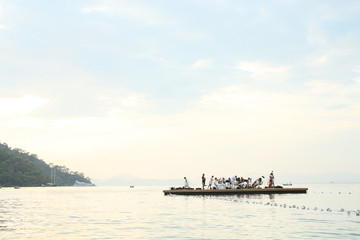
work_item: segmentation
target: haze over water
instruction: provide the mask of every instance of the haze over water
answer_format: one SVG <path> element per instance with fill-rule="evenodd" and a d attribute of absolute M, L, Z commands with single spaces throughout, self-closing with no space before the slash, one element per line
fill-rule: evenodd
<path fill-rule="evenodd" d="M 164 196 L 162 190 L 168 188 L 160 187 L 66 187 L 44 188 L 23 188 L 19 189 L 5 188 L 0 189 L 0 240 L 25 239 L 51 239 L 55 240 L 66 239 L 78 240 L 85 239 L 218 239 L 360 239 L 360 218 L 357 214 L 360 209 L 360 184 L 309 184 L 305 186 L 296 185 L 292 187 L 309 187 L 308 194 L 262 195 L 216 196 L 199 197 L 195 196 Z"/>

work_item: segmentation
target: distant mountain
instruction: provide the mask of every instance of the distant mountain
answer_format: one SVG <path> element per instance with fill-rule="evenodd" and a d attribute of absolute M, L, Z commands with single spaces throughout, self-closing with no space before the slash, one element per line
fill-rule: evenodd
<path fill-rule="evenodd" d="M 276 173 L 275 171 L 275 184 L 280 185 L 290 182 L 294 184 L 321 183 L 360 183 L 360 174 L 348 173 L 332 173 L 312 175 L 300 174 L 292 174 Z M 125 174 L 111 178 L 105 179 L 96 179 L 92 180 L 98 185 L 107 186 L 129 186 L 133 185 L 142 186 L 166 186 L 170 187 L 175 186 L 183 186 L 184 182 L 183 178 L 175 179 L 145 179 Z M 191 186 L 200 187 L 201 182 L 197 182 L 199 183 Z M 266 178 L 265 183 L 266 185 L 268 177 Z M 190 179 L 190 184 L 193 183 Z"/>
<path fill-rule="evenodd" d="M 119 175 L 115 177 L 106 179 L 95 179 L 93 180 L 96 185 L 105 186 L 132 186 L 130 185 L 137 186 L 182 186 L 184 181 L 182 180 L 184 179 L 147 179 L 139 178 L 134 176 L 123 174 L 124 175 Z"/>
<path fill-rule="evenodd" d="M 358 173 L 340 172 L 332 172 L 334 173 L 314 174 L 304 175 L 298 174 L 283 174 L 275 175 L 275 183 L 277 184 L 281 184 L 289 182 L 296 183 L 360 183 L 360 174 Z"/>
<path fill-rule="evenodd" d="M 0 186 L 39 186 L 51 183 L 51 185 L 70 186 L 74 185 L 75 181 L 91 183 L 90 178 L 85 177 L 83 173 L 70 171 L 67 167 L 50 164 L 45 163 L 45 162 L 37 157 L 37 155 L 28 153 L 24 150 L 17 148 L 13 149 L 5 143 L 0 143 Z"/>

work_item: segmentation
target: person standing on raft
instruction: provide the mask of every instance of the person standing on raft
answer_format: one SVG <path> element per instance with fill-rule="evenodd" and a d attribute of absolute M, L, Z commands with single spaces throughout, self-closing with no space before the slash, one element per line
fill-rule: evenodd
<path fill-rule="evenodd" d="M 205 189 L 206 181 L 205 174 L 203 174 L 202 177 L 202 189 Z"/>
<path fill-rule="evenodd" d="M 269 178 L 269 182 L 268 187 L 274 187 L 274 179 L 273 170 L 270 174 Z"/>
<path fill-rule="evenodd" d="M 188 178 L 184 177 L 184 182 L 185 180 L 184 187 L 185 188 L 189 188 L 189 184 L 187 179 Z"/>
<path fill-rule="evenodd" d="M 212 189 L 212 185 L 214 180 L 214 176 L 212 176 L 209 181 L 208 185 L 208 189 Z"/>

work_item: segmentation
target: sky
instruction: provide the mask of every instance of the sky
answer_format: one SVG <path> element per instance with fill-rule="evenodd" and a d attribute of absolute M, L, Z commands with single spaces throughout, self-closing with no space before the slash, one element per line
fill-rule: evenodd
<path fill-rule="evenodd" d="M 274 169 L 275 176 L 283 174 L 328 174 L 340 172 L 359 175 L 360 163 L 360 1 L 304 0 L 241 1 L 233 0 L 183 0 L 179 1 L 157 0 L 68 0 L 58 1 L 36 0 L 0 0 L 0 142 L 36 154 L 46 162 L 66 166 L 98 180 L 125 174 L 145 178 L 179 178 L 200 179 L 202 174 L 220 176 L 268 175 Z"/>

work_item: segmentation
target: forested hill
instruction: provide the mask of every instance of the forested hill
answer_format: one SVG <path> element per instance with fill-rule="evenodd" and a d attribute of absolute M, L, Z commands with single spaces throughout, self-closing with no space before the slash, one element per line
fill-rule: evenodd
<path fill-rule="evenodd" d="M 82 173 L 70 171 L 67 167 L 44 163 L 44 161 L 38 158 L 36 154 L 32 154 L 18 148 L 13 149 L 5 143 L 0 143 L 0 186 L 34 186 L 49 185 L 49 184 L 61 186 L 72 186 L 77 181 L 91 183 L 90 179 Z M 51 172 L 56 172 L 52 176 Z"/>

